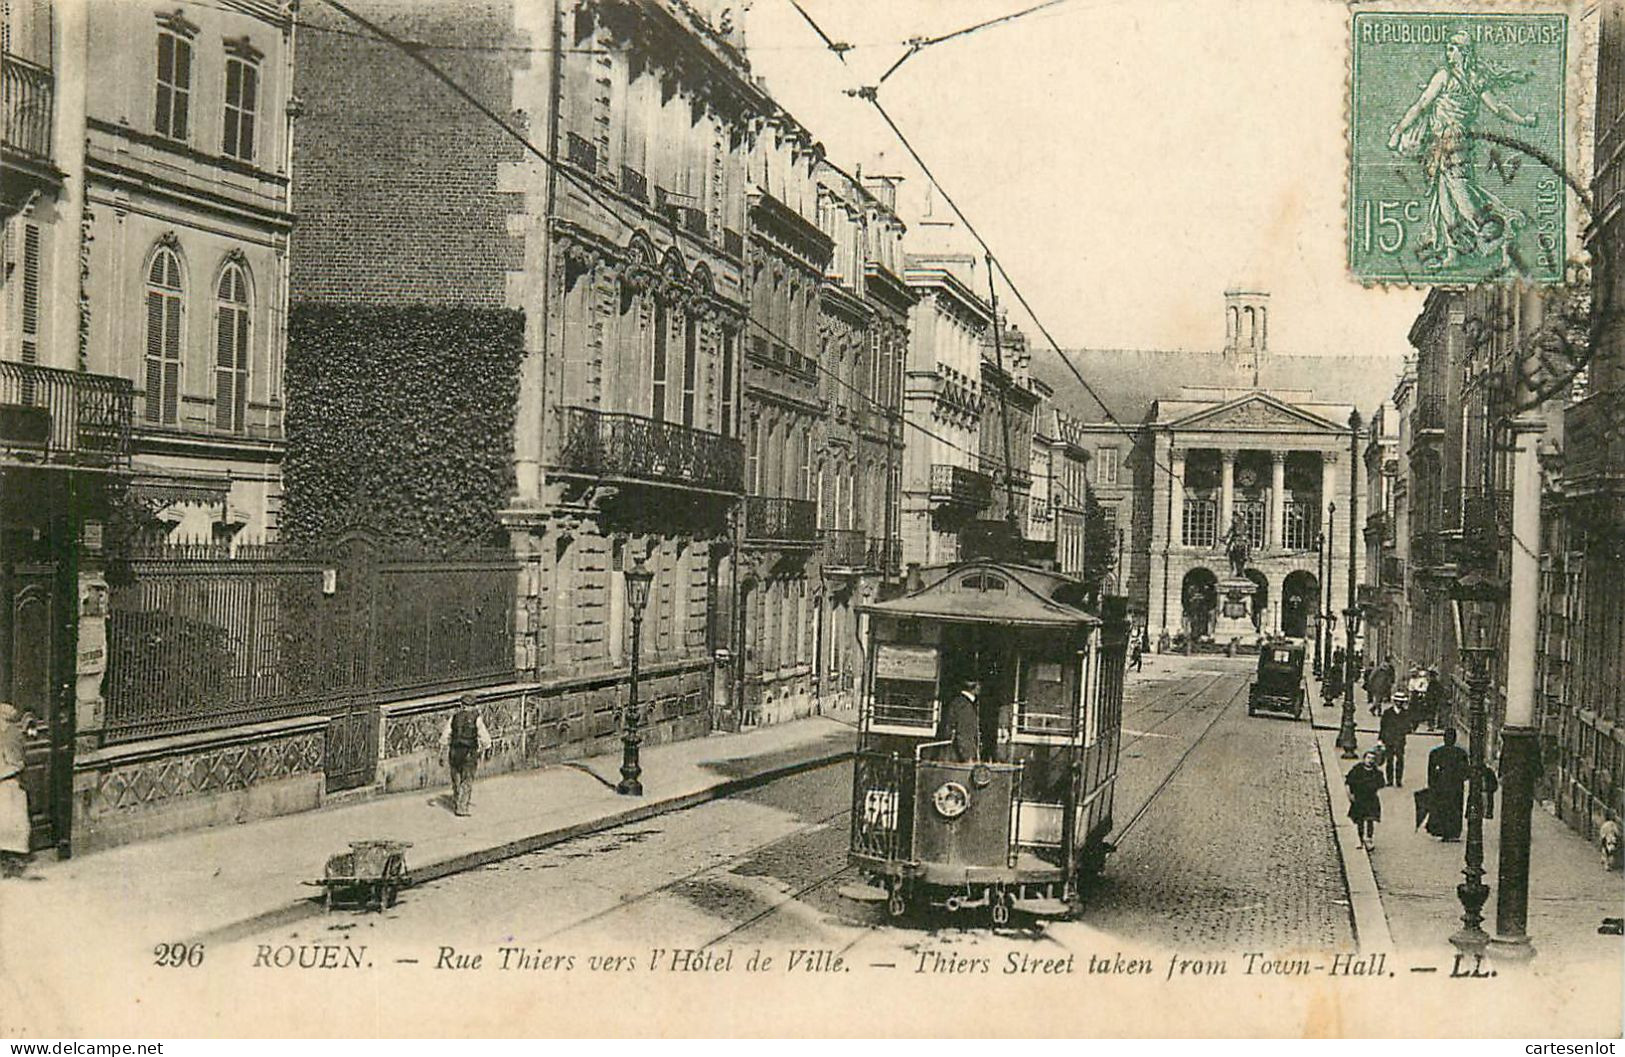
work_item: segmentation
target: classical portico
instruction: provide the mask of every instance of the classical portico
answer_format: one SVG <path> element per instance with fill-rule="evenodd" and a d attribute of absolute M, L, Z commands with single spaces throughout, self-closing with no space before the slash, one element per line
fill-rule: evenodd
<path fill-rule="evenodd" d="M 1147 426 L 1159 464 L 1153 476 L 1163 495 L 1153 501 L 1145 610 L 1151 630 L 1210 639 L 1222 631 L 1224 640 L 1274 634 L 1312 636 L 1314 615 L 1325 608 L 1324 540 L 1330 534 L 1334 585 L 1345 582 L 1349 548 L 1347 524 L 1331 525 L 1330 504 L 1348 511 L 1348 405 L 1319 403 L 1308 391 L 1240 388 L 1184 388 L 1176 399 L 1157 401 Z M 1253 586 L 1244 620 L 1224 618 L 1222 582 L 1235 576 L 1225 550 L 1234 535 L 1246 544 L 1242 574 Z M 1334 591 L 1333 609 L 1343 608 L 1343 595 Z"/>

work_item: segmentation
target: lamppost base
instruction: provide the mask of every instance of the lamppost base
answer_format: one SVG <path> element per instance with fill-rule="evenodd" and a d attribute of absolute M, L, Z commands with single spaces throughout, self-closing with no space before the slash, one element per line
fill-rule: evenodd
<path fill-rule="evenodd" d="M 616 791 L 619 795 L 628 796 L 642 796 L 644 792 L 641 782 L 635 779 L 623 779 L 616 785 Z"/>
<path fill-rule="evenodd" d="M 1463 953 L 1478 956 L 1484 955 L 1490 944 L 1490 937 L 1480 928 L 1466 926 L 1449 937 L 1450 943 Z"/>
<path fill-rule="evenodd" d="M 1527 935 L 1509 936 L 1497 935 L 1490 940 L 1487 951 L 1488 955 L 1495 960 L 1516 963 L 1525 963 L 1531 961 L 1537 953 Z"/>

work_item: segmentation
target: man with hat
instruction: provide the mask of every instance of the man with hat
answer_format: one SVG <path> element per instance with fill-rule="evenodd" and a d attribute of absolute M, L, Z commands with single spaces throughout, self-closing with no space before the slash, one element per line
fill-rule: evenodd
<path fill-rule="evenodd" d="M 452 780 L 454 813 L 459 816 L 469 816 L 473 780 L 479 756 L 489 754 L 492 744 L 492 739 L 479 712 L 474 694 L 465 692 L 444 726 L 441 737 L 442 756 L 449 764 Z"/>

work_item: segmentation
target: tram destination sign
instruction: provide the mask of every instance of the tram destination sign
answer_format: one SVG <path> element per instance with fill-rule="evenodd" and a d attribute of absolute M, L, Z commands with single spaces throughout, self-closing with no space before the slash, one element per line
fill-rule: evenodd
<path fill-rule="evenodd" d="M 884 644 L 877 647 L 875 667 L 876 678 L 904 681 L 936 682 L 938 668 L 938 647 L 889 644 Z"/>

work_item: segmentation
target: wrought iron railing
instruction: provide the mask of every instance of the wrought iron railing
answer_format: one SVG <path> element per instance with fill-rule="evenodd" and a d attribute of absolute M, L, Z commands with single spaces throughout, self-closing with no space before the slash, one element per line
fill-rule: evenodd
<path fill-rule="evenodd" d="M 827 569 L 869 569 L 869 540 L 862 529 L 833 529 L 827 528 L 822 530 L 823 542 L 823 563 Z"/>
<path fill-rule="evenodd" d="M 722 244 L 724 252 L 729 255 L 738 258 L 743 257 L 744 245 L 741 233 L 730 228 L 724 228 L 722 234 Z"/>
<path fill-rule="evenodd" d="M 596 145 L 574 132 L 567 132 L 566 137 L 566 158 L 568 162 L 590 173 L 596 173 L 598 165 L 598 151 Z"/>
<path fill-rule="evenodd" d="M 621 170 L 620 188 L 624 194 L 640 202 L 648 202 L 648 186 L 647 179 L 643 173 L 636 169 L 622 165 Z"/>
<path fill-rule="evenodd" d="M 997 486 L 1002 486 L 1004 482 L 1004 460 L 999 455 L 983 453 L 979 455 L 978 461 L 980 472 L 988 477 Z M 1030 470 L 1016 467 L 1010 470 L 1009 477 L 1018 488 L 1030 488 L 1032 477 Z"/>
<path fill-rule="evenodd" d="M 703 209 L 692 206 L 684 206 L 679 209 L 682 217 L 681 226 L 690 233 L 701 238 L 708 238 L 708 218 Z"/>
<path fill-rule="evenodd" d="M 1581 492 L 1591 490 L 1605 478 L 1625 479 L 1625 392 L 1617 390 L 1600 390 L 1568 407 L 1565 412 L 1564 469 L 1565 485 L 1578 485 Z"/>
<path fill-rule="evenodd" d="M 428 693 L 506 682 L 514 676 L 514 617 L 519 565 L 509 554 L 484 552 L 452 557 L 388 554 L 368 546 L 349 545 L 330 552 L 258 547 L 255 557 L 230 557 L 184 548 L 160 548 L 117 563 L 122 567 L 110 597 L 105 739 L 117 743 L 314 714 L 383 696 Z"/>
<path fill-rule="evenodd" d="M 1406 560 L 1396 555 L 1386 555 L 1382 556 L 1380 580 L 1383 586 L 1390 587 L 1401 587 L 1404 583 Z"/>
<path fill-rule="evenodd" d="M 586 408 L 563 408 L 561 441 L 556 466 L 565 472 L 698 488 L 737 494 L 744 490 L 744 453 L 740 440 L 635 414 L 604 412 Z"/>
<path fill-rule="evenodd" d="M 1511 492 L 1507 489 L 1487 490 L 1481 487 L 1453 487 L 1444 490 L 1440 526 L 1444 531 L 1459 531 L 1468 536 L 1484 537 L 1496 532 L 1504 534 L 1510 530 L 1511 508 Z"/>
<path fill-rule="evenodd" d="M 127 379 L 0 360 L 0 453 L 19 460 L 114 466 L 129 464 L 134 387 Z"/>
<path fill-rule="evenodd" d="M 745 540 L 752 543 L 811 544 L 817 539 L 817 504 L 811 500 L 758 496 L 747 496 L 745 507 L 746 517 Z"/>
<path fill-rule="evenodd" d="M 901 574 L 902 543 L 900 538 L 870 537 L 867 542 L 867 551 L 866 568 L 876 571 L 887 577 L 895 577 Z"/>
<path fill-rule="evenodd" d="M 40 160 L 51 158 L 54 105 L 54 78 L 52 70 L 5 52 L 0 58 L 0 80 L 3 84 L 4 142 L 7 147 Z"/>
<path fill-rule="evenodd" d="M 933 464 L 931 468 L 930 495 L 932 501 L 967 505 L 979 508 L 985 506 L 990 502 L 992 493 L 992 481 L 988 476 L 963 466 L 946 464 Z"/>
<path fill-rule="evenodd" d="M 1417 433 L 1429 431 L 1442 431 L 1444 427 L 1445 403 L 1442 398 L 1434 396 L 1424 396 L 1417 399 L 1413 414 L 1413 431 Z"/>

